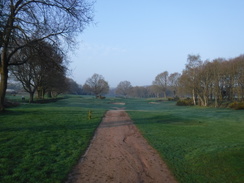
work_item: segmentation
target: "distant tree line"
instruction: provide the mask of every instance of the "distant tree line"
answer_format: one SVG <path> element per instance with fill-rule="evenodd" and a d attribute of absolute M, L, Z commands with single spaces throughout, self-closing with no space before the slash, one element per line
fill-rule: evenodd
<path fill-rule="evenodd" d="M 229 103 L 235 101 L 244 101 L 244 55 L 239 56 L 231 59 L 218 58 L 211 61 L 207 60 L 202 62 L 200 55 L 188 55 L 187 59 L 187 63 L 182 73 L 174 73 L 170 74 L 166 71 L 158 74 L 155 79 L 150 86 L 138 86 L 132 87 L 129 81 L 123 81 L 119 83 L 117 87 L 115 92 L 118 96 L 129 97 L 138 97 L 142 98 L 155 97 L 161 97 L 168 98 L 173 100 L 177 100 L 180 98 L 190 98 L 193 105 L 207 106 L 212 105 L 216 107 L 220 106 L 224 103 Z"/>
<path fill-rule="evenodd" d="M 217 107 L 225 103 L 229 104 L 235 101 L 244 101 L 244 54 L 231 59 L 218 58 L 211 61 L 207 60 L 202 62 L 200 55 L 188 55 L 185 69 L 180 73 L 177 72 L 169 74 L 168 71 L 164 71 L 158 74 L 150 86 L 132 86 L 130 82 L 125 80 L 120 82 L 115 89 L 110 89 L 108 83 L 101 74 L 95 74 L 90 78 L 88 78 L 80 91 L 82 94 L 99 96 L 108 94 L 109 92 L 118 97 L 122 97 L 127 98 L 131 97 L 142 98 L 162 98 L 176 101 L 181 99 L 188 98 L 186 102 L 192 105 L 207 106 L 211 105 Z"/>
<path fill-rule="evenodd" d="M 169 75 L 167 71 L 164 71 L 156 76 L 154 82 L 153 80 L 152 85 L 146 86 L 132 86 L 130 82 L 128 81 L 124 81 L 120 82 L 116 88 L 115 94 L 118 96 L 125 97 L 130 97 L 147 98 L 151 97 L 152 98 L 156 98 L 165 97 L 163 98 L 172 97 L 176 97 L 176 93 L 178 89 L 178 82 L 180 75 L 179 73 L 173 73 Z"/>
<path fill-rule="evenodd" d="M 235 58 L 229 59 L 229 60 L 221 58 L 214 59 L 213 61 L 201 61 L 200 56 L 198 55 L 188 55 L 186 67 L 183 71 L 181 76 L 179 79 L 179 89 L 182 94 L 186 95 L 191 96 L 193 101 L 194 105 L 207 106 L 213 102 L 215 107 L 217 107 L 222 103 L 228 101 L 228 102 L 237 101 L 244 101 L 244 55 L 241 55 Z"/>

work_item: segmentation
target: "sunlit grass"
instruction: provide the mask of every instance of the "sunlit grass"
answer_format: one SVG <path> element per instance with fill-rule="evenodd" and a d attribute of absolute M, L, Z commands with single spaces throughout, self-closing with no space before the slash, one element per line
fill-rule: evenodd
<path fill-rule="evenodd" d="M 177 178 L 181 182 L 203 183 L 206 182 L 244 182 L 243 170 L 244 166 L 244 115 L 243 111 L 236 111 L 228 109 L 201 108 L 197 107 L 178 107 L 172 102 L 165 102 L 155 105 L 155 111 L 150 106 L 143 108 L 147 111 L 128 111 L 130 115 L 142 133 L 152 146 L 157 149 L 169 166 Z M 145 106 L 143 101 L 142 105 L 138 103 L 133 105 Z"/>

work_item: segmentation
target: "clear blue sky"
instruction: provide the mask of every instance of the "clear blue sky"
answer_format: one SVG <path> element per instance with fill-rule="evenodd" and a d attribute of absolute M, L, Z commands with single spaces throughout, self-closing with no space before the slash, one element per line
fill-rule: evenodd
<path fill-rule="evenodd" d="M 77 39 L 80 43 L 75 51 L 70 58 L 72 62 L 69 67 L 72 71 L 71 77 L 78 83 L 83 85 L 87 78 L 91 77 L 95 73 L 103 75 L 105 79 L 111 87 L 116 87 L 120 81 L 128 80 L 134 86 L 150 85 L 155 78 L 157 74 L 166 71 L 170 73 L 177 72 L 181 73 L 185 66 L 188 54 L 200 54 L 202 60 L 210 59 L 211 60 L 219 57 L 230 58 L 244 54 L 244 0 L 154 0 L 150 1 L 146 0 L 97 0 L 94 7 L 95 15 L 94 19 L 95 24 L 89 26 L 85 30 Z"/>

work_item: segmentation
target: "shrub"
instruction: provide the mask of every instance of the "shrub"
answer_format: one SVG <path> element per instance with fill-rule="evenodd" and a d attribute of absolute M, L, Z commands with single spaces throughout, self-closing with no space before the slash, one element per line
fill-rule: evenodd
<path fill-rule="evenodd" d="M 175 96 L 174 99 L 174 101 L 177 101 L 181 99 L 177 96 Z"/>
<path fill-rule="evenodd" d="M 171 97 L 170 98 L 169 96 L 168 101 L 173 101 L 175 99 Z"/>
<path fill-rule="evenodd" d="M 178 101 L 180 99 L 177 95 L 176 97 L 172 98 L 174 97 L 170 97 L 169 96 L 168 101 Z"/>
<path fill-rule="evenodd" d="M 194 103 L 192 99 L 188 98 L 186 99 L 182 99 L 177 101 L 176 105 L 181 106 L 190 106 L 194 105 Z"/>
<path fill-rule="evenodd" d="M 244 109 L 244 101 L 240 102 L 234 102 L 229 105 L 229 107 L 235 109 L 235 110 L 239 110 Z"/>

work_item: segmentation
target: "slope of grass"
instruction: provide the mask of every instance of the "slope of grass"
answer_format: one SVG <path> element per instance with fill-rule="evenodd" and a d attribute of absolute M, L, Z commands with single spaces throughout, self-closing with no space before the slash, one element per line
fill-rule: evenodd
<path fill-rule="evenodd" d="M 97 100 L 80 98 L 75 97 L 62 100 L 54 103 L 44 104 L 28 104 L 22 105 L 16 108 L 9 109 L 6 113 L 0 115 L 0 182 L 4 182 L 8 183 L 13 182 L 49 182 L 63 182 L 70 170 L 84 152 L 89 144 L 89 142 L 102 118 L 107 107 L 106 102 Z M 87 119 L 88 110 L 92 110 L 92 120 Z"/>
<path fill-rule="evenodd" d="M 141 103 L 131 103 L 131 109 L 136 106 L 137 109 L 145 110 L 143 111 L 128 111 L 131 117 L 139 128 L 142 133 L 152 146 L 157 149 L 169 166 L 179 181 L 182 182 L 202 183 L 207 182 L 244 182 L 244 177 L 243 173 L 244 165 L 244 115 L 243 111 L 236 111 L 228 109 L 201 108 L 197 107 L 183 107 L 175 106 L 175 102 L 164 102 L 157 104 L 150 104 L 145 101 L 141 101 Z"/>

